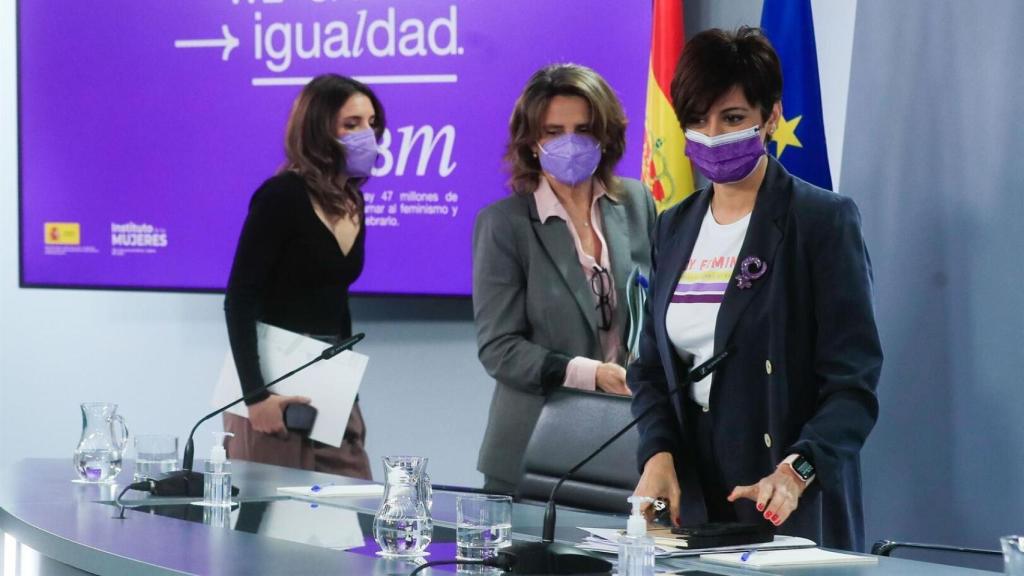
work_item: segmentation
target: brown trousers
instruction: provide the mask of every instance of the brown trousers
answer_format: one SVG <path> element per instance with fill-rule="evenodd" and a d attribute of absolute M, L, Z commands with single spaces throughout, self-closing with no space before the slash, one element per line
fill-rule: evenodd
<path fill-rule="evenodd" d="M 366 479 L 372 479 L 368 457 L 364 449 L 366 429 L 358 402 L 356 402 L 349 417 L 341 447 L 336 447 L 321 443 L 291 432 L 284 436 L 262 434 L 253 430 L 247 418 L 225 412 L 223 416 L 224 431 L 233 433 L 234 437 L 225 437 L 225 447 L 229 459 L 250 461 Z"/>

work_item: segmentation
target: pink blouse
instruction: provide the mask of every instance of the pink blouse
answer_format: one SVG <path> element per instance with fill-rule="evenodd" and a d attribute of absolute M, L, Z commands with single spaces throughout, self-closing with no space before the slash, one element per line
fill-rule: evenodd
<path fill-rule="evenodd" d="M 611 272 L 608 247 L 602 231 L 602 217 L 597 201 L 608 192 L 598 180 L 593 180 L 594 191 L 591 207 L 590 221 L 601 246 L 599 263 L 593 256 L 587 254 L 582 248 L 579 235 L 568 213 L 546 179 L 542 177 L 540 184 L 533 195 L 536 203 L 539 217 L 545 223 L 549 218 L 556 217 L 565 221 L 573 240 L 580 265 L 588 282 L 588 288 L 594 274 L 594 267 L 598 265 L 609 272 L 607 276 L 610 284 L 607 288 L 610 299 L 613 320 L 610 330 L 599 330 L 603 358 L 599 360 L 580 356 L 573 358 L 568 365 L 563 386 L 592 391 L 596 389 L 596 372 L 599 365 L 606 362 L 616 362 L 620 353 L 622 329 L 615 313 L 617 304 L 614 282 Z M 596 308 L 598 304 L 598 296 L 591 290 Z"/>

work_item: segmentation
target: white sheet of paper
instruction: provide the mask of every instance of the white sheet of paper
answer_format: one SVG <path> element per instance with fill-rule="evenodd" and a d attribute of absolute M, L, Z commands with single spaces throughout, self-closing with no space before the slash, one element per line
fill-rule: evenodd
<path fill-rule="evenodd" d="M 709 552 L 723 552 L 735 550 L 762 549 L 766 550 L 774 548 L 811 548 L 815 546 L 815 542 L 805 538 L 776 534 L 773 541 L 758 544 L 687 550 L 670 546 L 671 542 L 667 539 L 655 538 L 655 542 L 659 557 L 663 554 L 674 556 L 693 556 Z M 617 543 L 623 531 L 612 528 L 597 528 L 579 527 L 579 529 L 589 533 L 598 540 L 610 543 Z M 586 540 L 585 542 L 580 547 L 587 548 Z"/>
<path fill-rule="evenodd" d="M 721 554 L 700 554 L 700 560 L 724 564 L 754 568 L 795 566 L 829 564 L 874 564 L 878 562 L 878 557 L 843 553 L 815 548 L 807 548 L 795 550 L 760 550 L 749 555 L 747 559 L 743 561 L 741 553 Z"/>
<path fill-rule="evenodd" d="M 333 446 L 341 446 L 346 425 L 368 363 L 368 356 L 350 351 L 346 351 L 328 360 L 319 362 L 272 387 L 270 391 L 283 395 L 307 396 L 318 412 L 310 437 L 314 440 Z M 318 357 L 328 345 L 316 339 L 258 322 L 257 327 L 258 349 L 261 371 L 267 383 Z M 211 403 L 215 407 L 222 406 L 242 396 L 241 386 L 231 351 L 228 349 Z M 248 418 L 248 411 L 244 403 L 240 403 L 227 411 Z"/>
<path fill-rule="evenodd" d="M 384 486 L 379 484 L 346 484 L 344 485 L 334 485 L 320 486 L 318 490 L 314 490 L 310 485 L 291 487 L 278 487 L 276 491 L 287 494 L 307 498 L 371 498 L 384 496 Z"/>
<path fill-rule="evenodd" d="M 579 548 L 586 550 L 612 554 L 617 554 L 619 545 L 618 541 L 610 541 L 600 538 L 592 536 L 588 536 L 575 545 Z M 668 557 L 673 555 L 676 550 L 673 548 L 668 548 L 655 545 L 656 557 Z"/>

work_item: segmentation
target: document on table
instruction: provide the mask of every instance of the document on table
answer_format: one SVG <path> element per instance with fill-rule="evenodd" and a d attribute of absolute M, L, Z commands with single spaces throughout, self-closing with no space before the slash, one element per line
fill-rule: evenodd
<path fill-rule="evenodd" d="M 724 564 L 760 569 L 776 567 L 815 565 L 840 564 L 876 564 L 879 559 L 875 556 L 860 555 L 836 552 L 817 548 L 806 548 L 786 550 L 771 550 L 759 549 L 749 554 L 743 553 L 731 553 L 701 554 L 699 560 Z"/>
<path fill-rule="evenodd" d="M 368 363 L 368 356 L 350 351 L 346 351 L 328 360 L 322 360 L 272 387 L 270 391 L 283 395 L 307 396 L 318 412 L 310 435 L 311 439 L 333 446 L 340 446 L 344 436 L 345 428 Z M 257 322 L 257 332 L 260 366 L 265 382 L 270 382 L 319 356 L 329 345 L 321 341 L 273 326 Z M 230 348 L 226 355 L 211 403 L 215 407 L 220 407 L 242 396 L 241 385 Z M 248 418 L 248 412 L 244 403 L 238 403 L 227 411 Z"/>
<path fill-rule="evenodd" d="M 695 556 L 712 552 L 719 552 L 775 549 L 812 548 L 817 544 L 809 539 L 783 535 L 776 535 L 773 541 L 753 545 L 733 546 L 715 548 L 693 549 L 682 548 L 676 545 L 671 538 L 655 538 L 656 555 L 660 557 L 679 556 Z M 593 528 L 579 527 L 589 534 L 577 547 L 588 550 L 609 553 L 617 553 L 618 540 L 623 533 L 620 529 Z"/>
<path fill-rule="evenodd" d="M 262 536 L 332 549 L 345 550 L 362 546 L 365 542 L 356 511 L 329 506 L 312 507 L 305 503 L 294 501 L 276 503 L 268 508 L 259 523 L 259 534 Z"/>
<path fill-rule="evenodd" d="M 276 491 L 287 494 L 307 498 L 367 498 L 384 496 L 384 486 L 379 484 L 331 484 L 333 485 L 315 486 L 278 487 Z"/>

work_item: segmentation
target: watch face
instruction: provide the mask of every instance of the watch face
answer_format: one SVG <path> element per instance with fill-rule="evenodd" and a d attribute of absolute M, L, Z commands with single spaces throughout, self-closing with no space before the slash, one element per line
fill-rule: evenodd
<path fill-rule="evenodd" d="M 813 464 L 808 460 L 801 456 L 799 456 L 792 463 L 793 468 L 802 479 L 806 480 L 814 476 L 815 470 Z"/>

